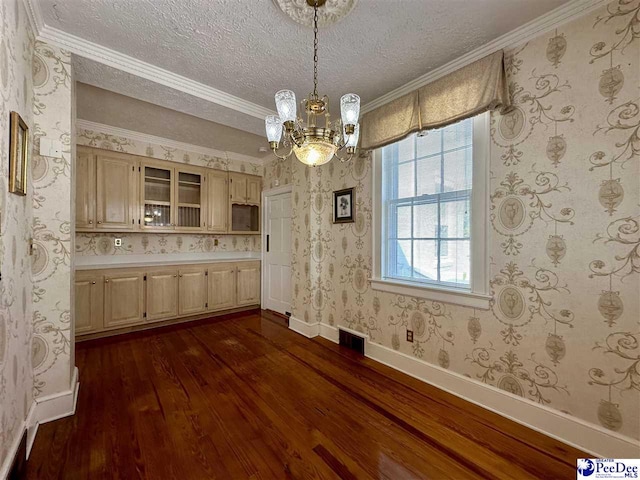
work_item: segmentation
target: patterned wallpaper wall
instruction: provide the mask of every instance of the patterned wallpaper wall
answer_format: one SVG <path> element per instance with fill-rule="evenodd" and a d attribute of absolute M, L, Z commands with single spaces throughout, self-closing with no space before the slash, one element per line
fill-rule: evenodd
<path fill-rule="evenodd" d="M 507 52 L 507 67 L 515 111 L 505 116 L 494 113 L 491 120 L 490 258 L 491 309 L 485 311 L 373 291 L 369 283 L 372 265 L 372 183 L 370 158 L 359 158 L 345 164 L 335 161 L 319 168 L 307 168 L 298 162 L 271 162 L 265 175 L 265 185 L 277 178 L 293 183 L 293 316 L 306 321 L 346 326 L 368 334 L 372 341 L 630 437 L 640 438 L 640 212 L 640 39 L 637 34 L 640 0 L 617 0 L 600 9 Z M 332 225 L 332 191 L 348 187 L 356 187 L 356 222 L 351 224 Z M 406 329 L 414 330 L 414 343 L 406 342 Z"/>
<path fill-rule="evenodd" d="M 31 166 L 33 181 L 33 229 L 34 253 L 31 266 L 33 277 L 33 325 L 32 362 L 35 374 L 34 385 L 34 395 L 39 396 L 69 390 L 72 373 L 75 366 L 73 351 L 71 325 L 71 251 L 71 207 L 72 201 L 71 156 L 72 86 L 70 53 L 37 40 L 33 57 L 34 117 L 33 131 L 34 151 L 39 151 L 39 140 L 44 137 L 59 140 L 63 144 L 62 158 L 58 159 L 33 154 Z"/>
<path fill-rule="evenodd" d="M 177 253 L 227 251 L 250 251 L 259 252 L 261 248 L 260 235 L 216 235 L 131 233 L 114 235 L 106 233 L 78 233 L 75 237 L 75 254 L 80 255 L 113 255 L 136 254 Z M 76 133 L 77 144 L 149 157 L 210 168 L 262 176 L 264 172 L 263 166 L 255 163 L 221 158 L 183 150 L 152 143 L 143 143 L 127 138 L 79 128 Z M 114 237 L 123 238 L 123 247 L 114 247 Z M 218 239 L 219 245 L 215 245 L 214 239 Z"/>
<path fill-rule="evenodd" d="M 35 41 L 22 2 L 1 1 L 0 6 L 0 127 L 2 131 L 0 138 L 0 270 L 2 277 L 0 284 L 0 466 L 5 459 L 15 439 L 22 434 L 20 429 L 33 399 L 33 377 L 31 363 L 32 316 L 31 295 L 32 287 L 30 258 L 28 254 L 29 239 L 31 235 L 32 201 L 30 187 L 27 196 L 23 197 L 8 193 L 9 111 L 17 111 L 29 126 L 33 129 L 33 116 L 32 112 L 33 90 L 31 68 Z"/>

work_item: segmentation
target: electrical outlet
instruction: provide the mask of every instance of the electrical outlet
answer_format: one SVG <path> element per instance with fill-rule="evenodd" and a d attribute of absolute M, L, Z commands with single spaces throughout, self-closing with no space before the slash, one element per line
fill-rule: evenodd
<path fill-rule="evenodd" d="M 218 246 L 219 245 L 219 241 L 216 237 L 216 239 L 214 239 L 214 246 Z"/>
<path fill-rule="evenodd" d="M 407 342 L 409 342 L 413 343 L 413 331 L 411 330 L 407 330 L 406 333 L 406 338 Z"/>
<path fill-rule="evenodd" d="M 122 245 L 122 239 L 120 238 L 115 238 L 114 243 L 115 247 L 121 247 Z"/>

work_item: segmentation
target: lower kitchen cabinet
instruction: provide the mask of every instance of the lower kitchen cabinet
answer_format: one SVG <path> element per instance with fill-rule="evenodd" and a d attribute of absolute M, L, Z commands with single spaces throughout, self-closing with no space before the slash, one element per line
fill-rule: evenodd
<path fill-rule="evenodd" d="M 260 262 L 248 262 L 237 265 L 237 279 L 236 283 L 237 287 L 237 297 L 236 301 L 238 306 L 257 304 L 255 303 L 260 303 Z"/>
<path fill-rule="evenodd" d="M 178 269 L 171 269 L 169 270 L 147 270 L 146 279 L 146 320 L 149 321 L 161 320 L 176 317 L 178 314 Z"/>
<path fill-rule="evenodd" d="M 104 275 L 104 328 L 109 329 L 133 325 L 141 323 L 144 318 L 144 273 L 139 271 L 130 271 L 124 272 L 110 271 Z"/>
<path fill-rule="evenodd" d="M 103 329 L 103 296 L 104 288 L 102 275 L 97 275 L 91 272 L 76 273 L 75 280 L 75 334 L 80 335 L 90 333 Z"/>
<path fill-rule="evenodd" d="M 207 310 L 208 302 L 207 282 L 208 272 L 207 268 L 198 267 L 200 268 L 183 268 L 179 270 L 179 315 L 183 316 L 203 313 Z"/>
<path fill-rule="evenodd" d="M 237 266 L 233 263 L 224 263 L 213 266 L 209 269 L 209 310 L 213 311 L 226 309 L 236 307 L 236 274 Z"/>
<path fill-rule="evenodd" d="M 243 307 L 260 305 L 260 261 L 241 261 L 196 265 L 176 265 L 157 267 L 119 268 L 77 271 L 75 281 L 75 326 L 77 337 L 128 327 L 134 327 L 150 322 L 164 321 Z"/>

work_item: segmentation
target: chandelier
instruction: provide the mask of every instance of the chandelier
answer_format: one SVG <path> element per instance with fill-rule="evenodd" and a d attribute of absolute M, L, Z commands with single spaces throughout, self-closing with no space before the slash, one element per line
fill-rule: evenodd
<path fill-rule="evenodd" d="M 326 95 L 321 97 L 317 94 L 318 60 L 318 8 L 324 4 L 327 0 L 307 0 L 307 5 L 314 7 L 314 91 L 300 103 L 306 114 L 306 125 L 301 117 L 297 116 L 295 92 L 288 90 L 281 90 L 274 95 L 278 115 L 270 115 L 265 118 L 266 133 L 271 149 L 276 157 L 282 159 L 290 158 L 292 151 L 302 163 L 311 166 L 318 166 L 327 163 L 335 156 L 344 162 L 350 160 L 355 153 L 359 135 L 359 125 L 360 97 L 355 94 L 345 94 L 340 99 L 341 119 L 331 123 L 328 105 L 329 99 Z M 279 154 L 281 139 L 284 150 L 289 149 L 286 154 Z M 346 151 L 346 155 L 337 155 L 342 151 Z M 320 124 L 324 116 L 324 123 Z"/>

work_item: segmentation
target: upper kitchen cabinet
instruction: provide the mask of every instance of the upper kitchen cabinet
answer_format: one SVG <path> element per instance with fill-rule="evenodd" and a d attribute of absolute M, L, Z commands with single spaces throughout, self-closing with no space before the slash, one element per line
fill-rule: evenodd
<path fill-rule="evenodd" d="M 207 212 L 208 210 L 207 230 L 213 233 L 225 233 L 228 229 L 228 207 L 229 203 L 228 182 L 228 174 L 224 171 L 210 171 L 207 176 L 208 190 Z"/>
<path fill-rule="evenodd" d="M 136 214 L 135 215 L 136 196 L 137 162 L 132 161 L 131 157 L 127 155 L 109 152 L 101 152 L 96 154 L 96 219 L 96 229 L 101 230 L 109 230 L 120 231 L 137 229 Z"/>
<path fill-rule="evenodd" d="M 162 162 L 148 161 L 141 161 L 140 169 L 141 179 L 141 229 L 146 230 L 173 230 L 175 226 L 174 189 L 175 172 L 173 167 Z"/>
<path fill-rule="evenodd" d="M 230 207 L 229 205 L 230 233 L 249 234 L 260 233 L 260 214 L 261 190 L 261 178 L 256 176 L 248 175 L 237 173 L 229 173 Z"/>
<path fill-rule="evenodd" d="M 177 183 L 176 188 L 175 201 L 177 208 L 177 229 L 187 231 L 193 230 L 198 231 L 206 227 L 205 217 L 206 195 L 206 190 L 205 186 L 206 176 L 203 169 L 193 169 L 177 167 L 176 172 Z"/>
<path fill-rule="evenodd" d="M 91 149 L 78 146 L 75 165 L 76 179 L 76 228 L 80 230 L 83 229 L 94 229 L 96 221 L 96 156 Z"/>

